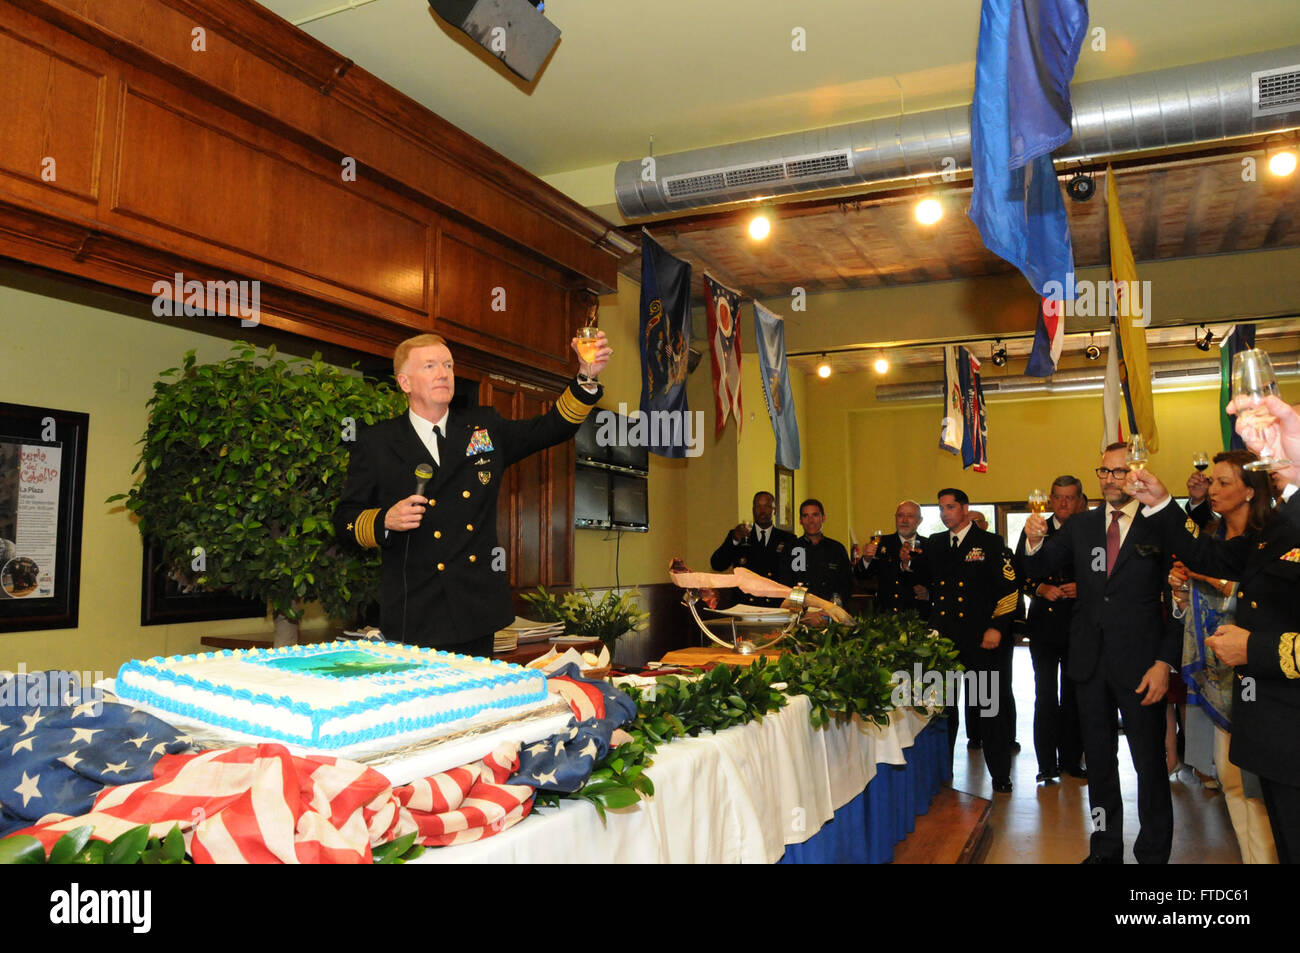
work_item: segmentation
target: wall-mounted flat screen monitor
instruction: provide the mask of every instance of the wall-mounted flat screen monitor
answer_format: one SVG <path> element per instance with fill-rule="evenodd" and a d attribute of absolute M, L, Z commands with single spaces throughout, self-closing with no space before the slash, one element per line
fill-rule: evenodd
<path fill-rule="evenodd" d="M 610 479 L 611 475 L 608 471 L 578 466 L 575 470 L 575 491 L 574 526 L 581 528 L 609 528 L 611 524 L 610 503 Z"/>
<path fill-rule="evenodd" d="M 615 528 L 637 531 L 648 531 L 648 480 L 643 477 L 614 473 L 612 477 L 612 520 Z"/>
<path fill-rule="evenodd" d="M 602 412 L 598 411 L 588 415 L 580 427 L 575 437 L 575 448 L 577 460 L 582 461 L 590 461 L 604 463 L 608 462 L 609 456 L 608 448 L 599 446 L 597 440 L 597 418 Z"/>

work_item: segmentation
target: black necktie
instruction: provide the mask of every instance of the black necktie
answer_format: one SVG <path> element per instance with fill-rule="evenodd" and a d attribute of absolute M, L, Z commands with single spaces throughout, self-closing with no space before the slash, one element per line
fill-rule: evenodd
<path fill-rule="evenodd" d="M 434 426 L 433 433 L 437 459 L 436 464 L 441 467 L 444 457 L 444 437 L 441 428 Z"/>
<path fill-rule="evenodd" d="M 959 539 L 955 534 L 951 536 L 951 549 L 955 551 L 959 548 Z"/>

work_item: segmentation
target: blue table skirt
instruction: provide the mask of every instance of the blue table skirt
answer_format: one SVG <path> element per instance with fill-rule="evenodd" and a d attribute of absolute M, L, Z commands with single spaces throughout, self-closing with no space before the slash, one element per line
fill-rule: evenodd
<path fill-rule="evenodd" d="M 944 781 L 951 781 L 952 767 L 948 745 L 946 719 L 936 718 L 916 738 L 912 747 L 904 750 L 906 765 L 878 764 L 875 776 L 861 794 L 835 812 L 833 818 L 808 840 L 800 844 L 787 845 L 780 864 L 834 863 L 886 863 L 892 861 L 894 846 L 914 830 L 916 817 L 927 813 L 932 799 Z"/>

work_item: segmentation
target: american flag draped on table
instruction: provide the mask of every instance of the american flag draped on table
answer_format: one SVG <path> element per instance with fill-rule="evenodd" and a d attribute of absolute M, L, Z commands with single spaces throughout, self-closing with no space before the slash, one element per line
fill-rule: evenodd
<path fill-rule="evenodd" d="M 110 840 L 143 823 L 157 837 L 180 825 L 189 855 L 199 863 L 366 863 L 372 859 L 372 848 L 414 832 L 425 847 L 469 843 L 510 828 L 530 812 L 536 787 L 569 792 L 580 788 L 609 747 L 612 730 L 635 715 L 635 703 L 618 688 L 578 677 L 577 666 L 569 666 L 547 684 L 567 700 L 575 716 L 567 732 L 540 743 L 521 767 L 518 744 L 502 744 L 482 760 L 399 786 L 364 764 L 330 756 L 294 755 L 282 744 L 263 744 L 185 754 L 190 739 L 150 715 L 121 704 L 97 702 L 46 709 L 31 705 L 0 707 L 0 743 L 11 744 L 13 754 L 0 766 L 6 822 L 41 841 L 48 850 L 65 832 L 90 824 L 96 838 Z M 16 731 L 15 744 L 4 736 Z"/>

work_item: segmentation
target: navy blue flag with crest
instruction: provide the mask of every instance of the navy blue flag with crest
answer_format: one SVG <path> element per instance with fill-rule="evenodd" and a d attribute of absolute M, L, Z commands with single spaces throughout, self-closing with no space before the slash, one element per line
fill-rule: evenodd
<path fill-rule="evenodd" d="M 642 374 L 640 412 L 647 417 L 648 450 L 662 456 L 679 458 L 687 455 L 688 409 L 686 384 L 689 360 L 692 267 L 668 253 L 643 230 L 639 336 Z"/>

